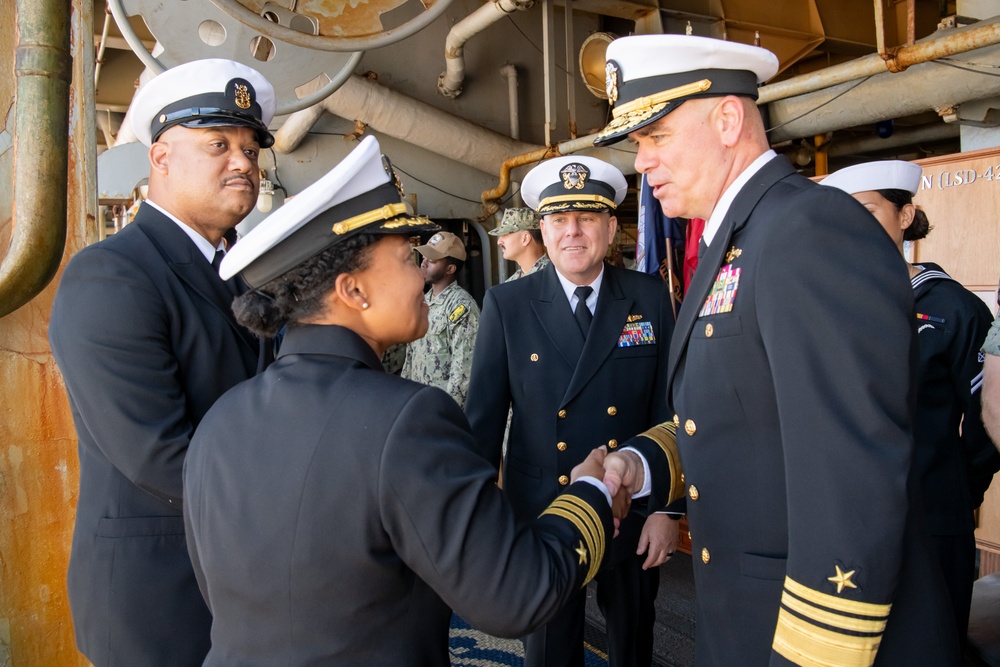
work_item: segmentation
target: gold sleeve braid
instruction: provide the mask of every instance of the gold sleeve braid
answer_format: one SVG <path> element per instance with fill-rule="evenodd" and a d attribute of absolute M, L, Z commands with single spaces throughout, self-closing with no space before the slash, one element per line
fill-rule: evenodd
<path fill-rule="evenodd" d="M 638 437 L 644 437 L 656 443 L 664 453 L 670 470 L 670 489 L 667 504 L 674 502 L 684 496 L 685 492 L 683 477 L 683 472 L 676 440 L 676 426 L 671 420 L 657 425 L 638 435 Z"/>
<path fill-rule="evenodd" d="M 551 515 L 560 517 L 568 521 L 575 526 L 582 538 L 581 548 L 576 550 L 580 557 L 580 564 L 588 564 L 588 572 L 581 587 L 585 587 L 596 575 L 604 558 L 605 546 L 608 540 L 599 516 L 593 507 L 578 497 L 570 494 L 563 494 L 558 497 L 542 512 L 542 516 Z"/>
<path fill-rule="evenodd" d="M 877 604 L 845 599 L 814 590 L 786 577 L 773 644 L 775 651 L 796 664 L 809 667 L 848 666 L 870 667 L 874 662 L 891 606 L 890 604 Z"/>

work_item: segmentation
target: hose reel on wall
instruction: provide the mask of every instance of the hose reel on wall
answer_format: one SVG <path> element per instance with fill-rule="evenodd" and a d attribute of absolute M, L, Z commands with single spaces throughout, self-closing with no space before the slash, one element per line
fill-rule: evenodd
<path fill-rule="evenodd" d="M 157 73 L 181 63 L 204 58 L 228 58 L 258 69 L 274 86 L 278 102 L 277 115 L 283 115 L 312 106 L 335 92 L 354 71 L 366 49 L 388 45 L 414 34 L 439 16 L 452 0 L 439 0 L 425 5 L 426 0 L 385 0 L 363 3 L 337 3 L 324 0 L 285 0 L 284 4 L 262 0 L 109 0 L 108 4 L 125 39 L 147 68 Z M 155 55 L 145 48 L 129 22 L 128 17 L 140 17 L 157 40 Z M 384 27 L 382 14 L 405 12 L 416 1 L 424 10 L 396 26 Z"/>

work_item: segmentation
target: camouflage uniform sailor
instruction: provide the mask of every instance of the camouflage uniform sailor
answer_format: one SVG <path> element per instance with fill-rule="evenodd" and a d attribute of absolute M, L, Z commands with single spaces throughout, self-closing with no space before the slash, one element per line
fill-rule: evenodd
<path fill-rule="evenodd" d="M 536 272 L 548 265 L 549 260 L 541 235 L 538 215 L 532 208 L 512 208 L 504 211 L 500 225 L 487 233 L 498 238 L 497 244 L 505 260 L 514 261 L 518 266 L 517 270 L 504 281 L 509 282 Z"/>
<path fill-rule="evenodd" d="M 416 248 L 423 257 L 421 269 L 430 288 L 424 297 L 429 309 L 427 335 L 407 345 L 406 357 L 401 374 L 405 378 L 443 389 L 463 407 L 467 396 L 474 345 L 478 329 L 480 310 L 473 297 L 457 283 L 457 273 L 466 259 L 466 251 L 461 239 L 448 232 L 439 232 L 430 238 L 427 244 Z"/>

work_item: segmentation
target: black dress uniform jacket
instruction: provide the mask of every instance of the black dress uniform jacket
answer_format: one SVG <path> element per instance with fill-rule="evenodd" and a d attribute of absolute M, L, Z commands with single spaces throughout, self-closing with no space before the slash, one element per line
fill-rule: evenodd
<path fill-rule="evenodd" d="M 975 528 L 973 512 L 981 503 L 994 474 L 1000 467 L 1000 456 L 983 427 L 981 412 L 981 394 L 983 362 L 980 350 L 993 318 L 984 302 L 949 276 L 937 265 L 922 261 L 923 271 L 912 279 L 916 307 L 920 357 L 915 428 L 917 458 L 930 533 L 934 535 L 955 535 L 973 532 Z"/>
<path fill-rule="evenodd" d="M 197 586 L 186 547 L 181 508 L 183 459 L 194 428 L 221 393 L 256 372 L 259 342 L 236 323 L 229 308 L 237 285 L 223 282 L 183 230 L 156 209 L 143 204 L 131 224 L 107 240 L 81 250 L 67 265 L 56 296 L 49 328 L 50 344 L 66 385 L 79 440 L 80 485 L 68 578 L 69 599 L 79 648 L 95 665 L 200 665 L 208 649 L 211 618 Z"/>
<path fill-rule="evenodd" d="M 532 518 L 563 489 L 571 470 L 595 447 L 604 445 L 613 450 L 630 437 L 666 419 L 666 361 L 673 320 L 668 293 L 660 278 L 606 265 L 592 323 L 584 340 L 553 264 L 540 271 L 490 289 L 485 295 L 465 411 L 485 457 L 498 468 L 508 411 L 512 407 L 507 453 L 503 460 L 503 485 L 519 517 Z M 597 596 L 608 617 L 609 654 L 611 665 L 648 664 L 652 654 L 653 601 L 658 587 L 658 571 L 641 571 L 642 559 L 635 552 L 648 508 L 662 509 L 671 490 L 663 488 L 647 501 L 636 501 L 612 547 L 611 561 L 616 570 L 602 573 Z M 526 639 L 527 663 L 574 664 L 582 662 L 583 596 L 571 602 L 544 633 Z M 683 512 L 683 505 L 669 508 Z"/>
<path fill-rule="evenodd" d="M 846 194 L 811 183 L 780 157 L 771 160 L 740 190 L 698 267 L 680 313 L 670 353 L 670 392 L 688 493 L 697 596 L 696 665 L 718 667 L 799 664 L 869 665 L 878 649 L 876 665 L 956 665 L 958 652 L 941 578 L 929 556 L 913 478 L 912 381 L 917 359 L 912 294 L 903 260 L 875 219 Z"/>
<path fill-rule="evenodd" d="M 515 635 L 545 621 L 561 603 L 595 574 L 612 529 L 611 510 L 601 490 L 584 481 L 572 485 L 529 526 L 518 522 L 495 482 L 495 473 L 476 451 L 463 412 L 446 392 L 386 374 L 373 350 L 351 330 L 330 326 L 292 326 L 283 340 L 278 358 L 264 373 L 228 392 L 206 416 L 192 441 L 185 467 L 185 514 L 195 571 L 215 618 L 207 665 L 445 666 L 449 664 L 448 631 L 451 607 L 474 626 L 498 635 Z"/>

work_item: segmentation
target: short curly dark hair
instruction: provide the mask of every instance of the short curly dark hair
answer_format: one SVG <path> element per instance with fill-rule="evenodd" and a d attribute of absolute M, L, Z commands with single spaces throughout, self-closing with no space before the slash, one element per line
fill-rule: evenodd
<path fill-rule="evenodd" d="M 385 235 L 359 234 L 328 248 L 260 287 L 246 293 L 234 300 L 232 308 L 237 321 L 258 336 L 264 338 L 272 338 L 285 324 L 302 322 L 322 312 L 325 306 L 324 298 L 333 287 L 337 277 L 341 274 L 366 268 L 370 260 L 370 247 Z"/>
<path fill-rule="evenodd" d="M 915 241 L 925 238 L 933 228 L 930 224 L 927 216 L 921 209 L 916 208 L 913 221 L 909 227 L 904 231 L 903 241 Z M 882 189 L 876 191 L 887 200 L 894 205 L 897 211 L 907 204 L 912 204 L 912 196 L 909 191 L 900 189 Z"/>

